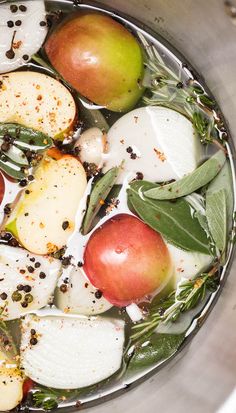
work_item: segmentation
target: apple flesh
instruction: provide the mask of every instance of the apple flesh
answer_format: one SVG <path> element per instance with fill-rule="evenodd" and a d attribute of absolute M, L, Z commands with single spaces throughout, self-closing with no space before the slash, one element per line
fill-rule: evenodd
<path fill-rule="evenodd" d="M 134 107 L 137 102 L 142 95 L 143 89 L 140 85 L 144 71 L 142 51 L 140 46 L 134 36 L 122 25 L 110 17 L 97 13 L 92 13 L 86 14 L 82 13 L 58 26 L 48 39 L 45 46 L 46 53 L 51 63 L 60 74 L 78 91 L 93 102 L 103 106 L 113 111 L 126 111 Z"/>
<path fill-rule="evenodd" d="M 53 253 L 65 246 L 69 237 L 74 230 L 76 213 L 80 202 L 84 194 L 87 184 L 86 174 L 82 165 L 78 159 L 70 155 L 62 155 L 57 149 L 51 149 L 47 153 L 36 170 L 34 175 L 35 179 L 27 188 L 23 193 L 12 215 L 9 219 L 6 225 L 6 229 L 11 232 L 18 239 L 22 246 L 32 253 L 45 255 Z"/>
<path fill-rule="evenodd" d="M 57 80 L 43 73 L 27 71 L 21 71 L 0 75 L 1 88 L 0 99 L 0 123 L 17 123 L 44 133 L 52 138 L 63 140 L 64 137 L 73 127 L 76 115 L 76 106 L 73 98 L 68 89 Z"/>
<path fill-rule="evenodd" d="M 105 298 L 113 304 L 117 306 L 125 306 L 131 303 L 139 301 L 147 295 L 164 288 L 169 279 L 172 274 L 172 264 L 167 247 L 160 234 L 156 232 L 137 218 L 127 214 L 119 214 L 107 221 L 92 234 L 87 244 L 84 255 L 84 271 L 88 278 L 95 287 L 102 291 Z"/>

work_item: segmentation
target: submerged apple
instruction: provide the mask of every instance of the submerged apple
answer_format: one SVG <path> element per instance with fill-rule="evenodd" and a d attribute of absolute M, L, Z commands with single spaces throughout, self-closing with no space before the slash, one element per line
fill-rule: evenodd
<path fill-rule="evenodd" d="M 168 249 L 160 234 L 156 232 L 137 218 L 127 214 L 119 214 L 107 221 L 92 234 L 85 249 L 84 260 L 84 270 L 91 283 L 102 292 L 105 298 L 113 304 L 119 306 L 124 306 L 142 299 L 144 296 L 164 287 L 172 273 L 172 265 Z"/>
<path fill-rule="evenodd" d="M 139 83 L 143 76 L 144 69 L 143 62 L 142 50 L 134 36 L 123 26 L 110 17 L 97 13 L 90 13 L 88 14 L 80 14 L 73 18 L 65 22 L 55 30 L 46 42 L 45 49 L 47 55 L 51 63 L 60 74 L 77 90 L 83 95 L 97 104 L 104 106 L 113 111 L 126 111 L 134 107 L 144 91 Z"/>

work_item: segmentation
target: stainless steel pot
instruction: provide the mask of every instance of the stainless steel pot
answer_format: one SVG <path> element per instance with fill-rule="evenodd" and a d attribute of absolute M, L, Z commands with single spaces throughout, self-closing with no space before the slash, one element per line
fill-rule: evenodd
<path fill-rule="evenodd" d="M 198 413 L 212 413 L 217 411 L 225 402 L 234 389 L 236 382 L 235 374 L 236 368 L 236 282 L 235 277 L 236 263 L 235 261 L 223 291 L 215 308 L 206 322 L 180 359 L 166 367 L 155 376 L 126 394 L 92 409 L 93 413 L 120 413 L 126 411 L 130 413 L 155 413 L 159 411 L 181 413 L 185 412 Z M 223 0 L 113 0 L 98 0 L 99 4 L 112 7 L 138 19 L 159 33 L 180 51 L 195 67 L 203 77 L 218 101 L 227 120 L 232 134 L 236 138 L 236 81 L 236 28 L 232 16 L 235 12 L 229 5 L 225 6 Z M 224 412 L 231 413 L 236 412 L 236 401 L 228 410 L 224 406 Z"/>

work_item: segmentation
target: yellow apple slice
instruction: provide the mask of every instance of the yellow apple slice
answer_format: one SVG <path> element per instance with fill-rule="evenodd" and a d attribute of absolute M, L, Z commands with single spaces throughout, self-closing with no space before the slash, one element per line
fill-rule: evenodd
<path fill-rule="evenodd" d="M 23 397 L 23 376 L 17 365 L 14 361 L 9 359 L 4 353 L 0 351 L 0 411 L 2 412 L 11 410 L 17 406 L 21 401 Z"/>
<path fill-rule="evenodd" d="M 0 75 L 1 88 L 0 99 L 0 122 L 4 123 L 9 122 L 17 123 L 40 131 L 56 139 L 63 139 L 65 134 L 71 129 L 76 115 L 76 106 L 73 98 L 68 89 L 55 79 L 47 75 L 41 73 L 29 71 L 21 71 Z"/>
<path fill-rule="evenodd" d="M 69 237 L 73 232 L 75 224 L 75 217 L 78 207 L 83 196 L 87 185 L 86 174 L 82 165 L 78 159 L 69 155 L 63 155 L 55 149 L 51 149 L 43 159 L 35 172 L 35 181 L 29 185 L 22 195 L 12 215 L 6 225 L 6 229 L 12 232 L 18 239 L 22 246 L 32 253 L 45 255 L 55 252 L 65 246 Z"/>

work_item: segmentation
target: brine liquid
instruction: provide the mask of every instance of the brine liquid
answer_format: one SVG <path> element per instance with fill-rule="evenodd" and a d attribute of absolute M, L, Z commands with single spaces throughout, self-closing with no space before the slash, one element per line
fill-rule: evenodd
<path fill-rule="evenodd" d="M 123 17 L 118 16 L 96 6 L 81 4 L 75 6 L 72 2 L 64 1 L 50 1 L 46 1 L 47 9 L 53 16 L 53 24 L 56 24 L 69 13 L 75 12 L 77 10 L 100 10 L 113 16 L 119 21 L 127 26 L 134 34 L 141 33 L 150 45 L 154 45 L 164 61 L 176 74 L 180 75 L 183 82 L 191 79 L 195 79 L 192 69 L 181 60 L 177 53 L 162 43 L 162 39 L 159 36 L 153 37 L 147 29 L 147 32 L 140 28 L 138 23 L 132 22 Z M 139 378 L 144 377 L 148 372 L 153 371 L 163 363 L 161 362 L 149 368 L 134 374 L 127 376 L 125 372 L 121 369 L 120 373 L 113 380 L 112 378 L 106 383 L 102 385 L 93 386 L 93 389 L 89 389 L 84 391 L 77 397 L 83 405 L 87 406 L 87 403 L 95 401 L 100 402 L 105 396 L 110 395 L 119 390 L 125 389 L 128 386 L 133 383 Z M 177 323 L 173 326 L 173 330 L 169 329 L 168 332 L 182 332 L 189 328 L 189 333 L 194 330 L 196 323 L 196 316 L 207 311 L 214 297 L 213 296 L 203 310 L 203 304 L 195 310 L 187 314 L 182 321 Z M 17 184 L 11 182 L 6 179 L 6 190 L 0 213 L 4 216 L 4 206 L 9 203 L 12 203 L 21 187 Z M 99 122 L 93 122 L 94 117 L 89 115 L 88 111 L 83 109 L 83 102 L 80 102 L 80 116 L 86 127 L 99 126 Z M 121 115 L 107 111 L 106 109 L 101 109 L 101 113 L 110 127 Z M 125 318 L 127 325 L 127 333 L 129 333 L 130 323 L 128 319 L 123 312 L 114 308 L 104 315 L 106 316 L 114 315 L 117 317 Z M 59 406 L 62 408 L 71 406 L 72 410 L 75 403 L 75 399 L 73 395 L 70 399 Z M 166 287 L 164 292 L 167 294 L 174 288 L 175 280 L 171 279 Z M 57 311 L 51 307 L 41 311 L 41 314 L 52 314 Z M 218 128 L 219 120 L 219 113 L 212 112 L 216 122 L 216 128 Z M 119 211 L 124 212 L 125 205 L 122 202 L 122 195 L 121 193 Z M 25 70 L 27 66 L 32 70 L 36 67 L 34 64 L 30 63 L 21 69 Z M 10 322 L 13 326 L 13 332 L 18 331 L 17 322 Z M 198 77 L 197 80 L 204 90 L 207 90 Z M 233 169 L 231 149 L 228 147 L 231 158 L 231 165 Z M 85 244 L 84 240 L 80 238 L 80 245 Z M 93 110 L 96 110 L 96 106 L 90 108 L 91 114 Z M 41 69 L 37 66 L 37 69 L 45 73 L 45 69 Z M 226 266 L 222 273 L 223 278 L 225 275 Z M 219 136 L 226 132 L 219 131 Z M 24 410 L 24 402 L 21 409 Z M 233 176 L 234 178 L 234 172 L 232 168 Z M 208 151 L 205 155 L 209 155 Z"/>

